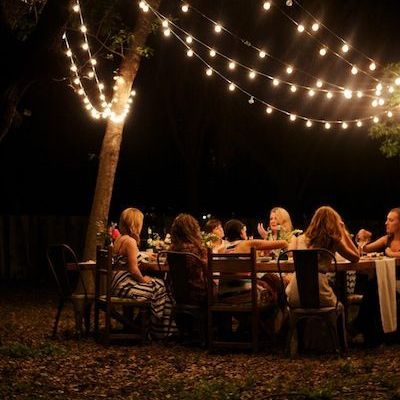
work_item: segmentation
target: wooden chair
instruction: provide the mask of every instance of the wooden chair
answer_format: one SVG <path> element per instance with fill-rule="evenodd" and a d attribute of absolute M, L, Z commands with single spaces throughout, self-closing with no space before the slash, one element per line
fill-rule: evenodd
<path fill-rule="evenodd" d="M 279 257 L 277 264 L 283 287 L 282 268 L 281 270 L 282 257 L 292 252 L 296 276 L 300 303 L 300 307 L 291 307 L 288 303 L 288 307 L 290 322 L 290 328 L 288 336 L 288 349 L 291 357 L 297 355 L 298 349 L 298 342 L 297 338 L 298 328 L 298 322 L 306 320 L 317 320 L 325 322 L 329 333 L 330 338 L 337 354 L 340 354 L 338 327 L 340 328 L 343 348 L 347 350 L 344 307 L 337 299 L 335 306 L 329 307 L 320 307 L 319 268 L 319 261 L 321 256 L 330 259 L 332 263 L 333 271 L 337 273 L 337 262 L 334 254 L 325 249 L 310 249 L 306 250 L 295 250 L 283 252 Z"/>
<path fill-rule="evenodd" d="M 269 305 L 261 305 L 258 298 L 256 264 L 256 250 L 252 248 L 250 253 L 242 254 L 213 254 L 209 249 L 208 256 L 208 344 L 210 349 L 226 347 L 245 349 L 251 349 L 256 352 L 258 351 L 261 344 L 265 344 L 266 340 L 260 340 L 261 327 L 260 318 L 261 314 L 271 313 L 272 307 Z M 220 294 L 216 295 L 213 290 L 213 284 L 216 280 L 220 284 L 226 280 L 230 281 L 235 280 L 250 282 L 250 293 L 247 289 L 247 299 L 242 302 L 237 304 L 229 303 L 222 298 Z M 250 319 L 250 336 L 243 339 L 232 333 L 232 338 L 226 337 L 226 332 L 220 332 L 216 329 L 223 319 L 230 323 L 232 316 L 236 316 L 240 319 L 246 317 Z"/>
<path fill-rule="evenodd" d="M 112 296 L 112 282 L 114 273 L 122 268 L 113 262 L 112 245 L 107 249 L 97 248 L 95 282 L 95 335 L 97 339 L 102 341 L 106 345 L 115 340 L 133 340 L 143 342 L 147 342 L 147 331 L 150 314 L 150 302 L 127 298 L 123 298 Z M 104 312 L 104 329 L 100 335 L 100 311 Z M 116 321 L 123 325 L 123 329 L 119 330 L 113 329 L 112 320 Z"/>
<path fill-rule="evenodd" d="M 66 244 L 50 245 L 47 250 L 46 256 L 57 286 L 59 297 L 57 310 L 52 333 L 52 337 L 56 336 L 61 313 L 66 303 L 68 302 L 72 303 L 74 307 L 76 332 L 80 335 L 82 334 L 82 323 L 84 318 L 85 326 L 85 333 L 88 334 L 90 329 L 90 317 L 91 305 L 93 301 L 93 296 L 88 295 L 81 273 L 78 261 L 74 251 Z M 75 292 L 79 283 L 81 293 Z"/>
<path fill-rule="evenodd" d="M 163 251 L 158 254 L 157 260 L 160 271 L 162 271 L 160 259 L 166 256 L 169 270 L 166 276 L 166 288 L 174 302 L 172 309 L 171 323 L 174 318 L 177 325 L 181 340 L 192 342 L 200 342 L 201 346 L 206 346 L 207 294 L 207 272 L 205 264 L 197 255 L 187 252 Z M 195 299 L 193 295 L 193 288 L 190 286 L 191 274 L 203 277 L 204 285 L 203 289 L 204 293 L 204 302 L 199 299 Z"/>

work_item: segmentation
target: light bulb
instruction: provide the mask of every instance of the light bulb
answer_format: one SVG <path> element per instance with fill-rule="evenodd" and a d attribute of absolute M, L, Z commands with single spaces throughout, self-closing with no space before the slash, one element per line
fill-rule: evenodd
<path fill-rule="evenodd" d="M 81 87 L 78 91 L 79 96 L 80 95 L 84 95 L 84 91 Z"/>
<path fill-rule="evenodd" d="M 358 68 L 355 66 L 353 66 L 351 70 L 351 72 L 354 76 L 355 75 L 358 73 Z"/>
<path fill-rule="evenodd" d="M 69 48 L 66 53 L 66 54 L 68 57 L 72 57 L 72 52 Z"/>
<path fill-rule="evenodd" d="M 264 10 L 266 10 L 266 11 L 270 10 L 271 6 L 271 5 L 270 1 L 265 1 L 263 5 Z"/>
<path fill-rule="evenodd" d="M 327 49 L 324 47 L 319 50 L 319 54 L 322 56 L 325 56 L 327 53 Z"/>
<path fill-rule="evenodd" d="M 363 125 L 361 121 L 357 121 L 356 126 L 358 127 L 362 127 L 362 125 Z"/>
<path fill-rule="evenodd" d="M 378 88 L 375 92 L 375 95 L 378 97 L 380 97 L 382 93 L 380 89 L 379 91 Z"/>
<path fill-rule="evenodd" d="M 162 25 L 164 28 L 168 28 L 169 24 L 168 20 L 164 19 L 166 20 L 163 20 Z"/>
<path fill-rule="evenodd" d="M 230 91 L 234 91 L 236 87 L 234 83 L 230 83 L 229 88 Z"/>
<path fill-rule="evenodd" d="M 186 43 L 191 44 L 193 42 L 193 38 L 191 36 L 187 36 L 186 39 Z"/>
<path fill-rule="evenodd" d="M 315 32 L 319 30 L 319 24 L 318 23 L 314 23 L 312 26 L 312 30 Z"/>
<path fill-rule="evenodd" d="M 80 79 L 79 78 L 75 78 L 73 82 L 75 83 L 73 84 L 79 85 L 80 83 Z"/>
<path fill-rule="evenodd" d="M 376 90 L 381 91 L 382 91 L 383 87 L 384 86 L 380 83 L 379 82 L 376 86 Z"/>
<path fill-rule="evenodd" d="M 106 95 L 102 94 L 99 96 L 100 100 L 104 101 L 105 100 L 105 96 Z"/>
<path fill-rule="evenodd" d="M 104 84 L 103 83 L 99 83 L 98 86 L 100 90 L 103 90 L 104 88 Z"/>
<path fill-rule="evenodd" d="M 274 78 L 272 82 L 272 83 L 274 86 L 278 86 L 280 82 L 278 79 Z"/>
<path fill-rule="evenodd" d="M 135 97 L 137 93 L 136 94 L 136 90 L 132 90 L 131 92 L 131 96 Z"/>
<path fill-rule="evenodd" d="M 80 29 L 82 33 L 86 33 L 87 31 L 87 29 L 85 25 L 82 25 L 80 28 Z"/>
<path fill-rule="evenodd" d="M 343 93 L 345 98 L 347 99 L 351 99 L 352 97 L 352 91 L 348 89 L 345 89 Z"/>
<path fill-rule="evenodd" d="M 87 42 L 84 42 L 81 47 L 82 47 L 83 50 L 88 50 L 89 48 L 89 46 Z"/>
<path fill-rule="evenodd" d="M 379 121 L 379 119 L 376 115 L 373 119 L 374 124 L 375 123 L 378 123 Z"/>
<path fill-rule="evenodd" d="M 254 71 L 250 71 L 249 73 L 249 77 L 250 79 L 254 79 L 256 77 L 256 73 Z"/>
<path fill-rule="evenodd" d="M 88 104 L 86 104 L 85 107 L 87 110 L 91 110 L 92 109 L 92 105 Z"/>
<path fill-rule="evenodd" d="M 309 120 L 307 120 L 306 125 L 308 128 L 312 126 L 312 122 Z"/>
<path fill-rule="evenodd" d="M 303 31 L 304 33 L 305 27 L 301 24 L 299 24 L 297 28 L 298 32 L 302 33 Z"/>
<path fill-rule="evenodd" d="M 389 93 L 393 93 L 394 91 L 394 90 L 393 86 L 389 86 L 388 91 Z"/>
<path fill-rule="evenodd" d="M 206 70 L 206 74 L 207 76 L 211 76 L 213 73 L 213 72 L 212 68 L 207 68 Z"/>
<path fill-rule="evenodd" d="M 143 12 L 147 13 L 149 10 L 149 6 L 146 4 L 145 4 L 142 9 Z"/>
<path fill-rule="evenodd" d="M 349 46 L 346 44 L 344 44 L 341 49 L 343 53 L 347 53 L 349 50 Z"/>
<path fill-rule="evenodd" d="M 326 97 L 329 99 L 331 99 L 333 96 L 332 92 L 328 91 L 326 94 Z"/>
<path fill-rule="evenodd" d="M 77 72 L 77 66 L 74 64 L 70 67 L 71 71 L 76 72 Z"/>
<path fill-rule="evenodd" d="M 321 80 L 317 80 L 316 85 L 319 89 L 320 88 L 323 86 L 323 82 Z"/>
<path fill-rule="evenodd" d="M 396 78 L 395 83 L 397 86 L 400 86 L 400 77 L 398 78 Z"/>
<path fill-rule="evenodd" d="M 295 114 L 290 114 L 289 118 L 290 118 L 291 121 L 295 121 L 297 117 Z"/>
<path fill-rule="evenodd" d="M 292 91 L 290 92 L 294 92 L 293 93 L 297 91 L 297 87 L 295 85 L 291 85 L 290 90 Z"/>
<path fill-rule="evenodd" d="M 97 64 L 97 60 L 92 58 L 91 60 L 90 58 L 90 62 L 92 65 L 96 65 Z"/>
<path fill-rule="evenodd" d="M 362 98 L 363 96 L 363 92 L 361 91 L 357 91 L 357 96 L 358 98 Z"/>
<path fill-rule="evenodd" d="M 393 113 L 390 111 L 388 111 L 387 114 L 388 117 L 391 118 L 393 117 Z"/>
<path fill-rule="evenodd" d="M 382 98 L 381 97 L 378 101 L 378 103 L 381 107 L 382 106 L 385 104 L 385 100 Z"/>
<path fill-rule="evenodd" d="M 143 8 L 146 4 L 145 1 L 141 1 L 139 2 L 139 6 L 142 10 Z"/>
<path fill-rule="evenodd" d="M 236 64 L 236 63 L 232 61 L 229 63 L 229 69 L 233 70 L 234 68 L 235 70 Z"/>
<path fill-rule="evenodd" d="M 216 33 L 220 33 L 222 30 L 222 26 L 220 24 L 216 24 L 214 28 L 214 29 Z"/>
<path fill-rule="evenodd" d="M 193 55 L 193 50 L 191 49 L 189 49 L 186 54 L 187 54 L 188 57 L 192 57 Z"/>
<path fill-rule="evenodd" d="M 371 102 L 372 107 L 377 107 L 378 106 L 378 102 L 376 99 Z"/>
<path fill-rule="evenodd" d="M 286 69 L 287 74 L 292 74 L 293 72 L 293 67 L 292 66 L 288 66 Z"/>
<path fill-rule="evenodd" d="M 188 4 L 184 4 L 184 6 L 183 4 L 181 8 L 182 12 L 183 12 L 185 13 L 189 11 L 189 6 Z"/>
<path fill-rule="evenodd" d="M 165 37 L 169 37 L 171 33 L 170 29 L 168 28 L 163 31 Z"/>
<path fill-rule="evenodd" d="M 73 11 L 77 13 L 77 11 L 78 13 L 80 9 L 78 4 L 77 4 L 73 6 Z"/>
<path fill-rule="evenodd" d="M 94 77 L 94 73 L 95 72 L 92 71 L 88 72 L 88 77 L 91 79 L 95 78 Z"/>
<path fill-rule="evenodd" d="M 341 126 L 342 126 L 342 129 L 347 129 L 348 128 L 348 124 L 345 122 L 343 122 Z"/>
<path fill-rule="evenodd" d="M 311 89 L 308 91 L 308 95 L 311 97 L 313 97 L 315 95 L 315 91 Z"/>
<path fill-rule="evenodd" d="M 292 6 L 293 5 L 293 1 L 291 0 L 286 0 L 286 6 Z"/>
<path fill-rule="evenodd" d="M 369 68 L 371 71 L 375 71 L 376 69 L 376 65 L 373 61 L 369 66 Z"/>
<path fill-rule="evenodd" d="M 331 128 L 331 124 L 328 122 L 326 122 L 324 126 L 325 128 L 325 129 L 329 130 Z"/>
<path fill-rule="evenodd" d="M 272 108 L 268 106 L 266 109 L 266 113 L 269 114 L 270 114 L 274 111 L 273 110 Z"/>
<path fill-rule="evenodd" d="M 209 53 L 211 57 L 215 57 L 216 55 L 216 51 L 212 49 L 211 49 Z"/>
<path fill-rule="evenodd" d="M 262 50 L 259 52 L 259 57 L 261 58 L 265 58 L 266 56 L 266 52 Z"/>

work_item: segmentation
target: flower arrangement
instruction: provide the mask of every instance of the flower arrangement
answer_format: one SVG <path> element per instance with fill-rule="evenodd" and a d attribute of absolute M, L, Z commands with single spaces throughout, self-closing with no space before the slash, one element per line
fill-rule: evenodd
<path fill-rule="evenodd" d="M 212 233 L 209 233 L 201 232 L 202 240 L 204 245 L 208 248 L 212 248 L 217 244 L 220 242 L 220 238 L 216 235 Z"/>
<path fill-rule="evenodd" d="M 166 250 L 170 247 L 171 243 L 171 237 L 169 233 L 167 233 L 164 239 L 165 240 L 162 240 L 160 235 L 159 234 L 154 232 L 155 233 L 150 233 L 146 243 L 148 249 L 152 249 L 157 252 L 159 251 Z"/>

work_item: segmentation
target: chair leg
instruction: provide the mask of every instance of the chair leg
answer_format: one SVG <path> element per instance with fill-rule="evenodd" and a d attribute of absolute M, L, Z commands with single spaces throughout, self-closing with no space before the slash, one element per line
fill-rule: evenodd
<path fill-rule="evenodd" d="M 290 325 L 287 344 L 288 352 L 291 358 L 293 358 L 298 355 L 298 343 L 297 326 L 298 320 L 290 314 Z"/>
<path fill-rule="evenodd" d="M 252 338 L 253 350 L 254 352 L 258 352 L 259 348 L 259 319 L 260 317 L 258 311 L 251 316 L 252 320 Z"/>
<path fill-rule="evenodd" d="M 92 301 L 91 300 L 87 300 L 86 304 L 85 302 L 84 315 L 85 332 L 85 336 L 88 336 L 90 332 L 91 316 Z"/>
<path fill-rule="evenodd" d="M 97 340 L 99 337 L 99 306 L 97 301 L 95 298 L 94 305 L 94 331 L 95 339 Z"/>
<path fill-rule="evenodd" d="M 339 355 L 340 355 L 340 350 L 338 336 L 337 323 L 337 319 L 336 315 L 332 315 L 326 320 L 328 327 L 328 328 L 332 343 L 333 344 L 335 348 L 335 352 Z"/>
<path fill-rule="evenodd" d="M 208 346 L 210 350 L 212 350 L 214 341 L 213 332 L 213 327 L 212 322 L 213 324 L 212 317 L 212 312 L 208 312 Z"/>
<path fill-rule="evenodd" d="M 340 322 L 340 332 L 342 340 L 342 346 L 344 351 L 347 351 L 348 349 L 347 337 L 346 324 L 346 318 L 344 312 L 339 316 Z"/>
<path fill-rule="evenodd" d="M 62 299 L 60 299 L 57 309 L 55 320 L 53 328 L 52 336 L 53 338 L 55 337 L 57 333 L 58 325 L 61 314 L 61 312 L 64 306 L 64 300 Z"/>

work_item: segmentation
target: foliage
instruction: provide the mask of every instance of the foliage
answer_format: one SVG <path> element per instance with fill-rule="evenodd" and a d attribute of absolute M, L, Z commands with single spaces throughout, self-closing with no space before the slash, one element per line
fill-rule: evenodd
<path fill-rule="evenodd" d="M 19 342 L 15 342 L 7 346 L 0 347 L 0 354 L 13 358 L 41 357 L 52 355 L 65 355 L 66 353 L 65 348 L 58 345 L 50 342 L 46 342 L 42 344 L 38 347 L 33 347 Z"/>
<path fill-rule="evenodd" d="M 400 126 L 399 122 L 393 119 L 388 118 L 378 124 L 374 124 L 370 129 L 370 136 L 375 139 L 380 143 L 380 150 L 387 158 L 400 156 Z M 400 89 L 396 86 L 393 83 L 396 78 L 400 76 L 400 63 L 395 64 L 389 64 L 385 69 L 381 80 L 384 88 L 391 86 L 394 88 L 394 92 L 387 95 L 389 96 L 386 100 L 386 107 L 389 109 L 399 108 L 400 104 Z"/>

